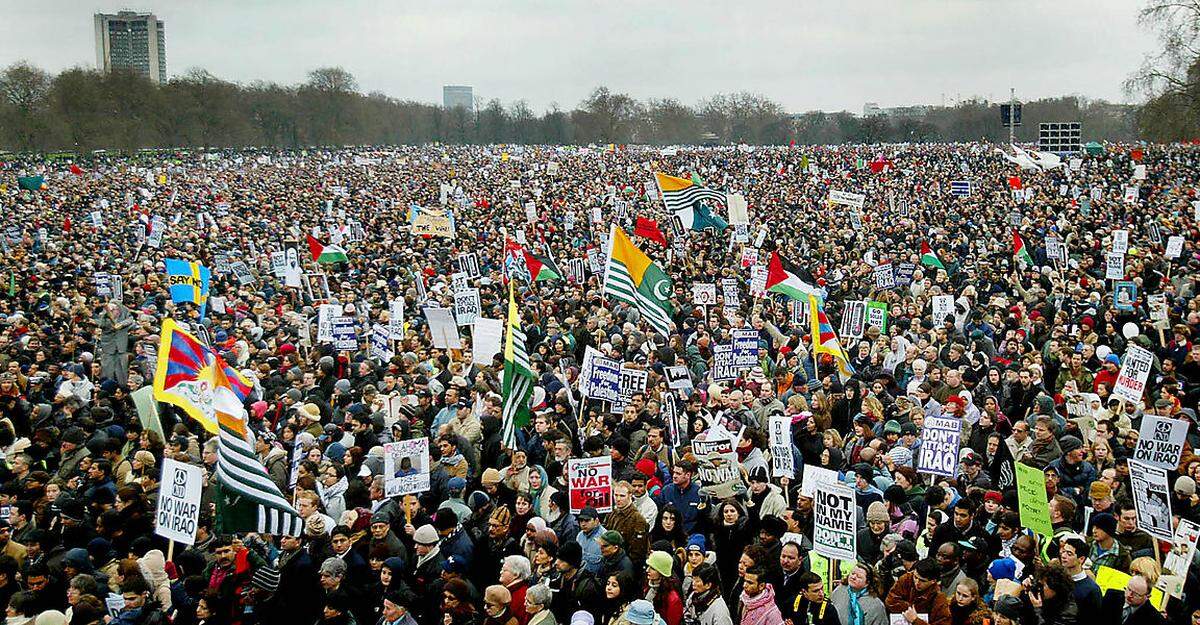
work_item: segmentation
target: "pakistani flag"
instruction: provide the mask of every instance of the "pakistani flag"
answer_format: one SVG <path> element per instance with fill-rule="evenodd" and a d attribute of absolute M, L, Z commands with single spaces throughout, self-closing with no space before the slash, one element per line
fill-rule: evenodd
<path fill-rule="evenodd" d="M 504 370 L 502 384 L 502 445 L 509 449 L 517 449 L 516 430 L 529 422 L 530 417 L 529 403 L 536 377 L 532 371 L 526 345 L 526 336 L 520 327 L 518 311 L 513 294 L 513 284 L 510 280 L 507 322 L 508 330 L 506 338 L 504 356 Z"/>
<path fill-rule="evenodd" d="M 308 234 L 307 239 L 308 246 L 313 260 L 322 264 L 330 264 L 342 262 L 348 262 L 348 258 L 344 249 L 337 245 L 331 244 L 327 245 L 323 244 L 317 239 Z"/>
<path fill-rule="evenodd" d="M 1016 259 L 1023 262 L 1026 267 L 1034 267 L 1034 262 L 1022 238 L 1014 228 L 1013 233 L 1013 237 L 1014 255 Z"/>
<path fill-rule="evenodd" d="M 925 266 L 939 268 L 944 270 L 945 267 L 926 241 L 922 241 L 921 246 L 921 252 L 920 263 Z"/>
<path fill-rule="evenodd" d="M 769 263 L 765 290 L 769 292 L 780 293 L 799 301 L 807 301 L 809 296 L 823 297 L 817 287 L 801 278 L 796 271 L 790 271 L 785 268 L 782 258 L 777 252 L 772 252 Z"/>
<path fill-rule="evenodd" d="M 673 310 L 669 301 L 672 291 L 672 283 L 662 268 L 634 245 L 622 229 L 614 224 L 610 233 L 611 249 L 605 269 L 604 294 L 614 299 L 637 307 L 650 326 L 664 337 L 670 337 Z"/>

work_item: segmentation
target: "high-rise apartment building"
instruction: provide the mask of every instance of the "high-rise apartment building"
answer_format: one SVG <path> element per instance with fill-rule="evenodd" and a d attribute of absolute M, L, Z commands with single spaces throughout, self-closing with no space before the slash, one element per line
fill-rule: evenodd
<path fill-rule="evenodd" d="M 460 107 L 465 109 L 470 112 L 474 111 L 473 87 L 469 86 L 448 85 L 443 87 L 443 106 L 447 109 L 451 109 Z"/>
<path fill-rule="evenodd" d="M 121 11 L 116 14 L 94 14 L 97 68 L 108 73 L 115 69 L 131 69 L 157 83 L 166 83 L 165 32 L 163 22 L 152 13 L 141 13 L 129 11 Z"/>

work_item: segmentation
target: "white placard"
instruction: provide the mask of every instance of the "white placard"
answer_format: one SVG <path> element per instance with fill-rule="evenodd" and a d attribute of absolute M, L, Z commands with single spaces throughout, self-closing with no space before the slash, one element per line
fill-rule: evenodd
<path fill-rule="evenodd" d="M 462 343 L 459 335 L 454 313 L 451 309 L 442 307 L 425 307 L 423 311 L 429 327 L 434 347 L 441 349 L 462 349 Z"/>
<path fill-rule="evenodd" d="M 794 457 L 792 453 L 791 416 L 771 416 L 769 420 L 769 437 L 772 465 L 772 476 L 777 477 L 785 477 L 789 479 L 795 479 Z"/>
<path fill-rule="evenodd" d="M 953 314 L 954 302 L 953 296 L 949 295 L 935 295 L 932 299 L 933 312 L 932 313 L 933 321 L 935 325 L 941 325 L 947 317 Z"/>
<path fill-rule="evenodd" d="M 694 283 L 692 286 L 694 305 L 716 305 L 716 285 L 713 283 Z"/>
<path fill-rule="evenodd" d="M 472 356 L 474 364 L 482 366 L 490 366 L 495 355 L 500 353 L 503 334 L 503 321 L 499 319 L 492 319 L 484 317 L 477 317 L 472 328 Z"/>
<path fill-rule="evenodd" d="M 423 438 L 384 443 L 385 496 L 393 497 L 424 492 L 430 489 L 430 471 L 429 438 Z"/>
<path fill-rule="evenodd" d="M 405 301 L 403 297 L 397 297 L 389 302 L 389 322 L 388 326 L 391 339 L 396 340 L 400 340 L 404 338 L 404 329 Z"/>
<path fill-rule="evenodd" d="M 1184 420 L 1154 415 L 1145 415 L 1140 426 L 1139 437 L 1135 449 L 1133 459 L 1158 468 L 1174 471 L 1178 468 L 1189 426 L 1188 422 Z"/>
<path fill-rule="evenodd" d="M 1128 345 L 1119 374 L 1112 392 L 1115 396 L 1135 404 L 1140 404 L 1144 393 L 1147 379 L 1152 367 L 1154 356 L 1151 352 L 1135 345 Z"/>
<path fill-rule="evenodd" d="M 1125 276 L 1124 262 L 1125 256 L 1123 253 L 1105 253 L 1105 278 L 1113 280 L 1122 280 Z"/>
<path fill-rule="evenodd" d="M 204 480 L 203 472 L 200 467 L 180 462 L 170 458 L 164 458 L 155 517 L 155 533 L 168 539 L 187 545 L 194 544 L 200 513 L 200 503 Z"/>
<path fill-rule="evenodd" d="M 865 202 L 865 194 L 847 192 L 836 190 L 830 190 L 828 201 L 832 203 L 853 207 L 861 210 Z"/>
<path fill-rule="evenodd" d="M 1173 235 L 1168 238 L 1165 250 L 1165 254 L 1166 258 L 1171 259 L 1179 258 L 1182 255 L 1184 242 L 1184 237 L 1177 235 Z"/>
<path fill-rule="evenodd" d="M 814 526 L 813 545 L 816 552 L 829 558 L 843 560 L 853 560 L 857 559 L 856 546 L 857 525 L 855 496 L 854 491 L 850 486 L 835 482 L 833 483 L 818 483 L 814 493 Z"/>
<path fill-rule="evenodd" d="M 1123 254 L 1127 253 L 1129 245 L 1129 230 L 1114 230 L 1112 233 L 1111 248 L 1111 252 Z"/>
<path fill-rule="evenodd" d="M 456 322 L 460 326 L 466 326 L 473 325 L 478 316 L 481 314 L 481 303 L 478 289 L 473 288 L 454 293 L 455 313 Z"/>
<path fill-rule="evenodd" d="M 1168 541 L 1172 539 L 1171 506 L 1166 470 L 1145 464 L 1131 459 L 1129 463 L 1130 491 L 1133 496 L 1138 528 L 1159 539 Z"/>

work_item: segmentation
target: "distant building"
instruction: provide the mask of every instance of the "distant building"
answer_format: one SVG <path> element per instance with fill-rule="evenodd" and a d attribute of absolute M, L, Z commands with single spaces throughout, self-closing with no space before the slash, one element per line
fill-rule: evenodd
<path fill-rule="evenodd" d="M 106 72 L 122 69 L 133 70 L 156 83 L 166 83 L 165 25 L 152 13 L 141 13 L 130 11 L 121 11 L 116 14 L 94 14 L 97 69 Z"/>
<path fill-rule="evenodd" d="M 469 86 L 448 85 L 443 87 L 443 105 L 445 109 L 463 108 L 470 112 L 474 112 L 474 103 L 473 88 Z"/>
<path fill-rule="evenodd" d="M 922 117 L 931 111 L 934 107 L 926 105 L 920 105 L 886 108 L 882 108 L 875 102 L 865 102 L 863 109 L 863 117 L 882 116 L 890 118 L 917 118 Z"/>

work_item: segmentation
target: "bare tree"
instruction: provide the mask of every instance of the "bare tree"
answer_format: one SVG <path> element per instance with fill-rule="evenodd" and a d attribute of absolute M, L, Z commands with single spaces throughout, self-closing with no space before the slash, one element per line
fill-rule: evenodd
<path fill-rule="evenodd" d="M 1200 0 L 1149 0 L 1139 15 L 1139 24 L 1155 32 L 1159 39 L 1160 50 L 1146 57 L 1141 66 L 1125 83 L 1127 93 L 1147 96 L 1151 100 L 1141 113 L 1140 122 L 1145 130 L 1156 129 L 1151 138 L 1163 140 L 1180 139 L 1194 134 L 1199 126 L 1197 112 L 1200 107 Z M 1177 116 L 1181 119 L 1162 119 L 1163 115 Z"/>

